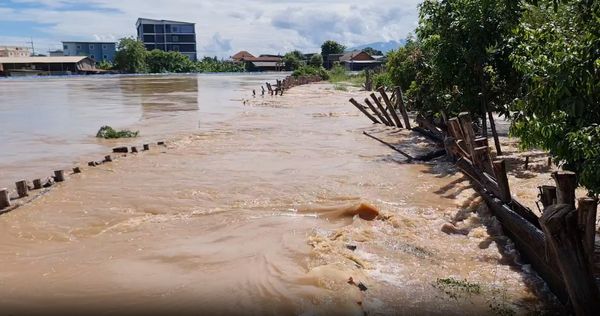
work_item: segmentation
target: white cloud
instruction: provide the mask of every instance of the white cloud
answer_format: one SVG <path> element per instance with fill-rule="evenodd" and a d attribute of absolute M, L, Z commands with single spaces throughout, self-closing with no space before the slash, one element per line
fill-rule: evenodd
<path fill-rule="evenodd" d="M 0 6 L 0 14 L 4 21 L 30 21 L 47 25 L 41 30 L 45 36 L 33 40 L 49 46 L 44 49 L 60 47 L 60 40 L 111 40 L 135 35 L 135 23 L 138 17 L 188 21 L 196 23 L 199 55 L 227 57 L 239 50 L 247 50 L 254 53 L 283 53 L 292 49 L 298 49 L 309 52 L 318 51 L 321 42 L 327 39 L 337 40 L 348 46 L 378 41 L 398 40 L 403 38 L 416 27 L 418 0 L 343 1 L 337 0 L 326 1 L 308 0 L 284 1 L 270 0 L 238 0 L 216 1 L 178 0 L 90 0 L 86 1 L 70 0 L 12 0 L 28 4 L 24 9 L 12 9 Z M 3 34 L 0 29 L 0 41 Z"/>

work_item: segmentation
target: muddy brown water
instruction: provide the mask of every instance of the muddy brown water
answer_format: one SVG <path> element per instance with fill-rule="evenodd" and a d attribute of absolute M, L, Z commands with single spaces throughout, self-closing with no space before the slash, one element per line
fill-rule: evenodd
<path fill-rule="evenodd" d="M 62 80 L 43 84 L 63 86 L 67 111 L 80 111 L 93 122 L 104 121 L 83 109 L 72 109 L 69 94 L 83 100 L 92 90 L 102 90 L 102 96 L 91 93 L 94 101 L 114 104 L 101 112 L 110 117 L 118 113 L 118 126 L 140 128 L 144 139 L 166 137 L 168 146 L 129 156 L 73 176 L 36 200 L 0 217 L 0 314 L 96 313 L 103 314 L 299 314 L 303 315 L 348 314 L 523 314 L 556 310 L 554 301 L 539 278 L 520 262 L 512 247 L 461 176 L 448 163 L 407 164 L 387 148 L 361 135 L 365 129 L 414 151 L 426 150 L 426 141 L 411 134 L 372 126 L 346 101 L 351 97 L 364 97 L 365 91 L 337 91 L 329 84 L 319 84 L 294 88 L 283 97 L 252 99 L 249 89 L 258 88 L 263 78 L 243 77 L 153 77 L 85 79 L 85 83 Z M 43 152 L 38 159 L 64 165 L 104 151 L 115 143 L 99 142 L 91 137 L 97 124 L 75 122 L 65 135 L 89 135 L 63 140 L 60 152 Z M 2 151 L 3 176 L 40 171 L 34 152 L 12 139 L 10 148 L 29 157 L 24 165 Z M 378 208 L 383 215 L 372 222 L 341 214 L 364 201 Z M 444 234 L 440 228 L 450 221 L 465 234 Z M 214 104 L 206 105 L 205 84 L 219 89 L 212 92 Z M 50 147 L 53 141 L 33 135 L 30 142 Z M 1 108 L 22 115 L 37 111 Z M 245 106 L 239 97 L 249 99 Z"/>

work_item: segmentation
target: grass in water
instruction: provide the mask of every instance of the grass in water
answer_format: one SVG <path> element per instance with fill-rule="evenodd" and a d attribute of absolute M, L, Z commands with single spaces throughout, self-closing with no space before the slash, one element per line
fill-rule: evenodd
<path fill-rule="evenodd" d="M 433 286 L 446 294 L 451 298 L 456 300 L 464 295 L 468 296 L 481 294 L 481 286 L 475 283 L 471 283 L 466 280 L 457 280 L 453 278 L 445 278 L 441 279 L 437 279 L 435 284 Z"/>
<path fill-rule="evenodd" d="M 100 138 L 109 139 L 126 138 L 130 138 L 137 137 L 139 133 L 139 131 L 135 131 L 135 132 L 128 130 L 123 130 L 117 131 L 110 126 L 102 126 L 99 130 L 96 136 L 96 137 Z"/>

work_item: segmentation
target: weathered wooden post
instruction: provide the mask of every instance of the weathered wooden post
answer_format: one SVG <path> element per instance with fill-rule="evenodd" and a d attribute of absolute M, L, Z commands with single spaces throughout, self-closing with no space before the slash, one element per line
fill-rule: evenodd
<path fill-rule="evenodd" d="M 106 155 L 104 161 L 105 162 L 112 162 L 112 157 L 110 155 Z"/>
<path fill-rule="evenodd" d="M 33 182 L 33 188 L 34 190 L 38 190 L 42 188 L 42 184 L 41 179 L 34 179 Z"/>
<path fill-rule="evenodd" d="M 588 197 L 578 198 L 578 222 L 582 235 L 582 240 L 585 252 L 590 265 L 593 270 L 594 264 L 595 238 L 596 234 L 596 220 L 598 200 L 596 198 Z"/>
<path fill-rule="evenodd" d="M 16 182 L 16 187 L 19 198 L 22 198 L 28 196 L 28 188 L 27 181 L 25 180 L 21 180 Z"/>
<path fill-rule="evenodd" d="M 472 157 L 474 157 L 474 149 L 475 134 L 474 132 L 471 118 L 468 112 L 463 112 L 459 114 L 458 118 L 463 134 L 468 153 Z"/>
<path fill-rule="evenodd" d="M 64 174 L 64 170 L 58 170 L 54 171 L 54 181 L 57 182 L 63 182 L 65 179 Z"/>
<path fill-rule="evenodd" d="M 9 192 L 7 188 L 0 188 L 0 209 L 3 209 L 11 206 L 11 204 L 9 196 Z"/>
<path fill-rule="evenodd" d="M 386 125 L 390 126 L 394 126 L 393 120 L 391 118 L 383 106 L 374 93 L 371 93 L 370 95 L 374 102 L 377 107 L 386 119 L 386 121 L 389 123 Z"/>
<path fill-rule="evenodd" d="M 381 95 L 383 100 L 386 105 L 389 112 L 396 126 L 400 128 L 404 128 L 403 127 L 393 105 L 389 99 L 388 95 L 383 87 L 379 87 L 378 91 Z"/>
<path fill-rule="evenodd" d="M 528 170 L 529 162 L 530 157 L 528 156 L 526 156 L 524 167 L 525 170 Z"/>
<path fill-rule="evenodd" d="M 364 100 L 367 105 L 371 110 L 379 119 L 384 124 L 389 126 L 390 125 L 382 115 L 369 100 L 368 98 L 364 98 L 366 99 Z"/>
<path fill-rule="evenodd" d="M 408 115 L 407 109 L 404 103 L 403 94 L 402 90 L 399 86 L 397 87 L 396 88 L 396 102 L 398 109 L 399 109 L 404 121 L 405 125 L 405 126 L 408 130 L 412 129 Z"/>
<path fill-rule="evenodd" d="M 148 151 L 150 148 L 149 149 L 149 144 L 143 144 L 143 149 L 144 151 Z"/>
<path fill-rule="evenodd" d="M 75 167 L 72 169 L 74 174 L 78 174 L 81 173 L 81 169 L 79 167 Z"/>
<path fill-rule="evenodd" d="M 575 190 L 577 186 L 577 178 L 575 172 L 565 171 L 557 171 L 552 173 L 552 177 L 553 177 L 556 183 L 557 191 L 557 203 L 570 205 L 575 210 Z"/>
<path fill-rule="evenodd" d="M 352 98 L 349 101 L 358 109 L 370 119 L 374 124 L 378 124 L 379 122 L 378 120 L 365 110 L 363 106 L 358 103 L 357 101 Z"/>
<path fill-rule="evenodd" d="M 161 141 L 157 142 L 157 145 L 162 146 L 166 145 L 165 144 L 165 142 L 164 141 Z"/>
<path fill-rule="evenodd" d="M 555 186 L 545 185 L 538 187 L 540 191 L 539 197 L 544 209 L 552 205 L 557 203 L 557 190 Z"/>
<path fill-rule="evenodd" d="M 495 160 L 493 163 L 493 167 L 494 173 L 496 177 L 498 186 L 501 194 L 502 195 L 498 197 L 502 200 L 501 201 L 508 204 L 512 201 L 512 197 L 510 191 L 509 183 L 506 168 L 506 164 L 505 160 Z"/>
<path fill-rule="evenodd" d="M 544 234 L 547 245 L 555 256 L 556 261 L 562 275 L 567 292 L 575 315 L 600 315 L 600 295 L 590 266 L 585 254 L 582 238 L 578 223 L 577 210 L 569 204 L 556 204 L 545 209 L 540 221 Z"/>
<path fill-rule="evenodd" d="M 113 148 L 113 153 L 128 153 L 128 148 L 126 147 L 115 147 L 117 148 Z"/>
<path fill-rule="evenodd" d="M 136 146 L 132 146 L 131 148 L 131 152 L 134 153 L 138 153 L 137 147 Z"/>

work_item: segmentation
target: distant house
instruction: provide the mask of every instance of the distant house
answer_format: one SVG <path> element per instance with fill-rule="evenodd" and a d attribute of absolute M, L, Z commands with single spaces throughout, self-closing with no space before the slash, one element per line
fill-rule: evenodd
<path fill-rule="evenodd" d="M 239 63 L 245 63 L 247 71 L 280 71 L 284 70 L 283 56 L 277 55 L 266 55 L 266 54 L 256 57 L 246 51 L 241 51 L 231 56 L 232 61 Z"/>
<path fill-rule="evenodd" d="M 31 56 L 31 53 L 28 47 L 10 46 L 0 46 L 0 57 L 27 57 Z"/>
<path fill-rule="evenodd" d="M 351 71 L 358 71 L 366 69 L 371 69 L 379 67 L 383 64 L 383 60 L 378 60 L 369 54 L 363 51 L 354 51 L 345 53 L 339 57 L 339 63 L 344 66 Z"/>
<path fill-rule="evenodd" d="M 87 74 L 100 72 L 96 69 L 94 60 L 85 56 L 63 56 L 59 57 L 0 57 L 0 75 L 9 76 L 38 75 L 55 75 L 78 74 Z"/>
<path fill-rule="evenodd" d="M 195 24 L 193 23 L 165 20 L 158 20 L 143 18 L 139 18 L 136 23 L 138 39 L 143 42 L 148 50 L 158 49 L 164 51 L 176 51 L 186 56 L 192 60 L 197 60 L 197 50 Z"/>
<path fill-rule="evenodd" d="M 64 56 L 64 51 L 62 50 L 56 50 L 52 51 L 49 51 L 49 56 L 53 57 L 60 56 Z"/>
<path fill-rule="evenodd" d="M 103 61 L 113 62 L 116 54 L 116 42 L 91 42 L 69 41 L 63 41 L 63 52 L 64 56 L 86 56 L 98 62 Z"/>

